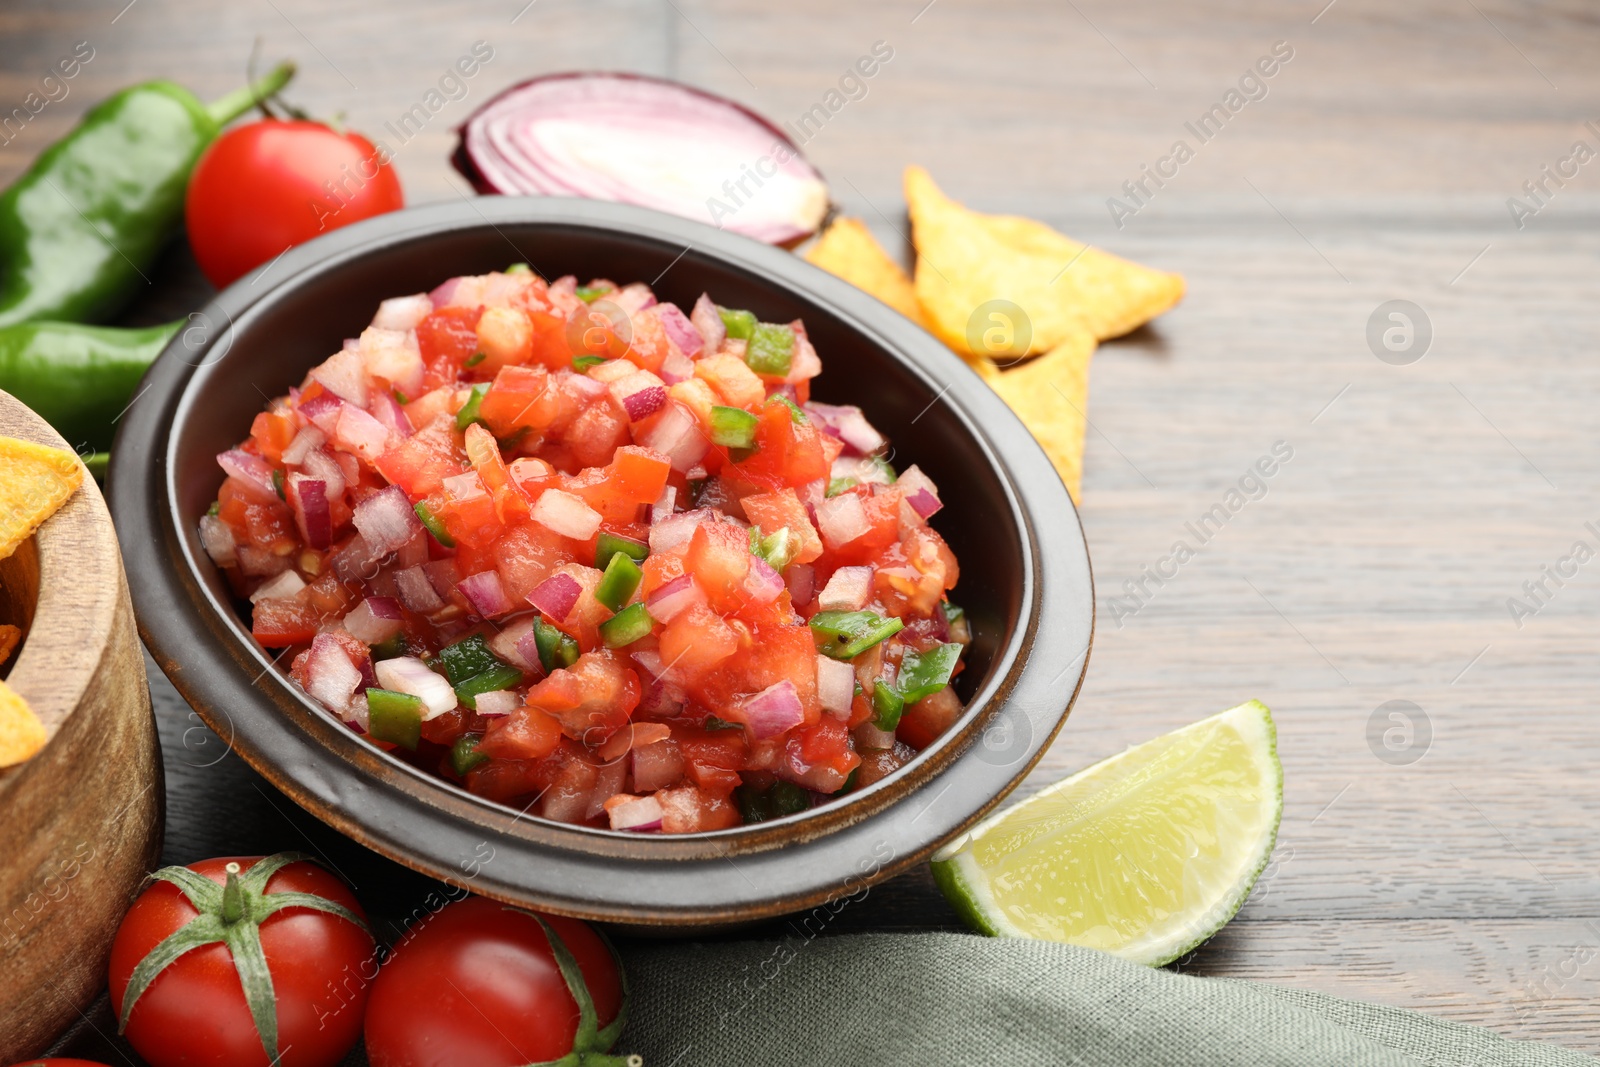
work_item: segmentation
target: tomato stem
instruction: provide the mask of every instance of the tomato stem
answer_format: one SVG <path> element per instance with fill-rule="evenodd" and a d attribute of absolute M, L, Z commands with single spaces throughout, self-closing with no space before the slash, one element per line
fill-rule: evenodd
<path fill-rule="evenodd" d="M 284 61 L 270 71 L 265 76 L 218 99 L 207 106 L 207 110 L 220 126 L 232 121 L 276 94 L 291 80 L 296 71 L 295 63 Z"/>
<path fill-rule="evenodd" d="M 235 862 L 230 862 L 224 867 L 227 878 L 223 891 L 221 907 L 221 917 L 224 924 L 231 925 L 240 921 L 244 916 L 246 910 L 244 892 L 239 880 L 240 866 Z"/>

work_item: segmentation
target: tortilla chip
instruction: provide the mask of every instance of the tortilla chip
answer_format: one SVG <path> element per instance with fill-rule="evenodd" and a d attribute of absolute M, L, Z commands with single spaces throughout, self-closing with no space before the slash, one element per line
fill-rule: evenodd
<path fill-rule="evenodd" d="M 806 253 L 806 260 L 867 292 L 914 321 L 921 324 L 922 318 L 911 279 L 904 270 L 883 248 L 870 231 L 858 218 L 841 217 L 836 219 Z"/>
<path fill-rule="evenodd" d="M 1 680 L 0 683 L 0 768 L 9 767 L 29 759 L 43 747 L 47 739 L 44 728 L 26 702 Z"/>
<path fill-rule="evenodd" d="M 0 624 L 0 666 L 4 666 L 21 641 L 22 632 L 19 627 L 7 624 Z"/>
<path fill-rule="evenodd" d="M 1002 370 L 985 358 L 978 366 L 978 372 L 1011 407 L 1043 447 L 1076 502 L 1080 501 L 1085 433 L 1089 367 L 1096 344 L 1081 334 L 1038 358 L 1008 370 Z"/>
<path fill-rule="evenodd" d="M 969 342 L 988 321 L 979 310 L 992 301 L 1010 302 L 1025 312 L 1031 337 L 1017 356 L 1048 352 L 1084 333 L 1099 341 L 1125 334 L 1172 307 L 1182 298 L 1186 286 L 1182 276 L 1144 267 L 1073 240 L 1036 221 L 1020 217 L 984 215 L 946 198 L 923 168 L 912 166 L 905 171 L 905 190 L 919 256 L 915 276 L 915 292 L 928 328 L 949 346 L 965 355 L 996 354 L 993 344 Z"/>
<path fill-rule="evenodd" d="M 0 559 L 9 557 L 36 529 L 62 506 L 83 481 L 84 468 L 75 453 L 0 436 Z"/>

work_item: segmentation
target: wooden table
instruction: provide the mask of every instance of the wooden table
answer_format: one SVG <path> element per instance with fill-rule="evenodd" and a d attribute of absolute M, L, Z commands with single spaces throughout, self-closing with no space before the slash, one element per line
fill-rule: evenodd
<path fill-rule="evenodd" d="M 1087 683 L 1068 727 L 1025 789 L 1250 696 L 1275 708 L 1287 799 L 1277 859 L 1236 921 L 1182 969 L 1317 987 L 1600 1052 L 1600 837 L 1600 720 L 1594 715 L 1600 562 L 1561 564 L 1577 540 L 1600 548 L 1597 259 L 1600 162 L 1588 162 L 1518 228 L 1506 203 L 1581 140 L 1600 150 L 1599 28 L 1581 0 L 1513 5 L 1501 0 L 1183 3 L 840 2 L 772 6 L 756 0 L 397 2 L 362 10 L 301 0 L 231 3 L 170 0 L 26 0 L 0 9 L 0 103 L 18 102 L 52 60 L 87 39 L 96 51 L 64 101 L 50 105 L 0 153 L 0 176 L 9 178 L 95 99 L 128 82 L 166 74 L 212 97 L 240 82 L 251 45 L 302 64 L 294 98 L 378 137 L 477 39 L 496 50 L 464 101 L 449 104 L 395 158 L 413 203 L 468 195 L 446 161 L 454 125 L 491 92 L 535 72 L 604 66 L 664 74 L 728 94 L 782 121 L 807 111 L 876 40 L 893 46 L 894 59 L 805 146 L 843 205 L 903 249 L 902 166 L 920 161 L 955 195 L 982 209 L 1032 214 L 1113 251 L 1187 275 L 1191 292 L 1176 312 L 1102 351 L 1094 366 L 1083 514 L 1099 579 L 1101 618 Z M 325 856 L 391 922 L 406 914 L 427 884 L 325 830 L 248 771 L 153 674 L 169 775 L 169 860 L 302 846 Z M 1294 455 L 1172 578 L 1131 600 L 1125 590 L 1281 440 Z M 830 932 L 951 927 L 956 921 L 924 873 L 891 882 L 839 915 Z M 1281 40 L 1294 54 L 1207 142 L 1187 130 Z M 1105 202 L 1181 138 L 1195 153 L 1119 230 Z M 1430 346 L 1394 353 L 1368 343 L 1369 321 L 1388 300 L 1412 301 L 1431 325 Z M 196 305 L 207 292 L 180 248 L 134 317 L 143 322 Z M 1576 572 L 1533 602 L 1523 588 L 1548 566 Z M 1539 610 L 1514 620 L 1511 597 Z"/>

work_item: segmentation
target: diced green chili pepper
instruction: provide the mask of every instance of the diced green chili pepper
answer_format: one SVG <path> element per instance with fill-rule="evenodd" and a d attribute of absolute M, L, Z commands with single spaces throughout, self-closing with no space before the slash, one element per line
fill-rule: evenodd
<path fill-rule="evenodd" d="M 746 310 L 725 308 L 719 305 L 717 309 L 729 338 L 747 341 L 751 338 L 757 324 L 754 314 Z"/>
<path fill-rule="evenodd" d="M 503 452 L 512 451 L 521 441 L 526 436 L 531 432 L 531 427 L 525 426 L 516 429 L 510 434 L 502 438 L 497 438 L 497 445 Z"/>
<path fill-rule="evenodd" d="M 771 802 L 770 791 L 759 790 L 747 785 L 740 785 L 735 792 L 735 798 L 745 824 L 753 824 L 766 821 L 774 817 Z"/>
<path fill-rule="evenodd" d="M 458 776 L 464 776 L 473 769 L 487 762 L 490 757 L 475 750 L 482 740 L 481 735 L 471 734 L 462 734 L 453 744 L 450 751 L 451 767 Z"/>
<path fill-rule="evenodd" d="M 140 329 L 88 326 L 66 323 L 42 322 L 17 324 L 0 328 L 0 388 L 10 393 L 56 428 L 70 445 L 102 450 L 109 448 L 120 415 L 127 409 L 145 371 L 185 324 L 180 322 Z"/>
<path fill-rule="evenodd" d="M 370 687 L 366 692 L 369 716 L 368 732 L 373 738 L 399 745 L 409 750 L 415 750 L 420 740 L 420 731 L 423 702 L 419 697 L 410 694 Z"/>
<path fill-rule="evenodd" d="M 487 357 L 487 353 L 480 350 L 467 358 L 463 363 L 464 367 L 469 368 L 474 367 L 482 363 Z"/>
<path fill-rule="evenodd" d="M 471 709 L 476 709 L 476 698 L 480 694 L 513 688 L 522 682 L 523 676 L 521 671 L 507 664 L 501 666 L 463 681 L 455 686 L 456 695 L 462 704 Z"/>
<path fill-rule="evenodd" d="M 849 774 L 843 786 L 832 795 L 839 796 L 852 792 L 856 786 L 860 769 L 858 765 Z"/>
<path fill-rule="evenodd" d="M 655 623 L 645 605 L 641 602 L 630 605 L 599 626 L 599 634 L 604 644 L 609 648 L 618 648 L 623 647 L 649 635 Z"/>
<path fill-rule="evenodd" d="M 510 264 L 503 272 L 509 275 L 528 274 L 532 274 L 532 268 L 528 263 L 522 262 L 518 262 Z"/>
<path fill-rule="evenodd" d="M 453 539 L 441 520 L 433 514 L 426 502 L 418 502 L 414 507 L 414 511 L 419 520 L 432 537 L 443 547 L 448 548 L 456 547 Z"/>
<path fill-rule="evenodd" d="M 441 649 L 438 656 L 452 685 L 458 685 L 474 677 L 505 666 L 489 647 L 484 637 L 479 634 L 473 634 Z"/>
<path fill-rule="evenodd" d="M 395 658 L 405 655 L 408 647 L 404 633 L 398 632 L 386 640 L 370 646 L 373 660 L 377 661 Z"/>
<path fill-rule="evenodd" d="M 792 561 L 798 550 L 798 546 L 788 527 L 782 527 L 770 535 L 762 536 L 758 527 L 750 527 L 752 554 L 767 562 L 773 569 L 781 573 Z"/>
<path fill-rule="evenodd" d="M 611 287 L 600 286 L 596 287 L 578 286 L 575 291 L 579 299 L 586 303 L 591 303 L 601 296 L 614 291 Z"/>
<path fill-rule="evenodd" d="M 619 553 L 625 555 L 635 562 L 641 562 L 649 556 L 649 547 L 646 542 L 603 531 L 597 537 L 595 567 L 603 571 L 607 569 L 613 556 Z"/>
<path fill-rule="evenodd" d="M 70 134 L 46 149 L 0 197 L 0 327 L 28 321 L 76 322 L 109 319 L 148 284 L 147 279 L 183 219 L 186 188 L 196 161 L 227 123 L 254 108 L 259 100 L 277 93 L 294 74 L 294 65 L 284 63 L 251 86 L 244 87 L 207 106 L 182 87 L 167 81 L 152 81 L 124 89 L 91 108 Z"/>
<path fill-rule="evenodd" d="M 612 555 L 595 590 L 594 595 L 598 601 L 614 612 L 620 612 L 638 587 L 642 578 L 642 572 L 637 563 L 628 555 L 619 551 Z"/>
<path fill-rule="evenodd" d="M 710 408 L 710 438 L 712 443 L 733 449 L 747 449 L 754 445 L 759 419 L 756 415 L 739 408 L 716 405 Z"/>
<path fill-rule="evenodd" d="M 942 602 L 942 606 L 947 622 L 952 625 L 956 624 L 965 618 L 965 612 L 963 608 L 947 600 Z"/>
<path fill-rule="evenodd" d="M 207 516 L 214 517 L 218 516 L 220 512 L 220 501 L 213 501 L 206 513 Z"/>
<path fill-rule="evenodd" d="M 923 653 L 907 650 L 903 658 L 898 679 L 898 687 L 907 705 L 915 703 L 945 688 L 948 684 L 961 655 L 962 645 L 955 643 L 947 643 Z"/>
<path fill-rule="evenodd" d="M 826 490 L 826 496 L 830 498 L 838 495 L 843 492 L 860 484 L 858 479 L 852 476 L 831 478 Z"/>
<path fill-rule="evenodd" d="M 606 357 L 594 355 L 582 355 L 572 358 L 572 368 L 581 373 L 585 372 L 589 369 L 607 362 Z"/>
<path fill-rule="evenodd" d="M 286 500 L 285 485 L 285 478 L 283 470 L 279 468 L 274 468 L 271 475 L 272 483 L 274 489 L 281 500 Z"/>
<path fill-rule="evenodd" d="M 392 394 L 397 403 L 403 406 L 409 404 L 410 400 L 408 396 L 398 388 L 392 389 Z"/>
<path fill-rule="evenodd" d="M 489 387 L 488 383 L 478 383 L 472 387 L 471 394 L 456 415 L 455 423 L 457 430 L 464 430 L 473 423 L 479 421 L 479 412 L 483 396 Z"/>
<path fill-rule="evenodd" d="M 903 629 L 904 623 L 898 618 L 884 618 L 871 611 L 824 611 L 816 614 L 810 621 L 814 636 L 821 639 L 818 645 L 819 651 L 834 659 L 849 660 Z"/>
<path fill-rule="evenodd" d="M 872 701 L 875 714 L 874 719 L 875 724 L 880 730 L 893 731 L 901 718 L 906 702 L 904 697 L 892 686 L 881 679 L 875 682 Z"/>
<path fill-rule="evenodd" d="M 790 326 L 764 323 L 759 323 L 755 327 L 748 343 L 745 359 L 748 366 L 757 373 L 778 376 L 787 375 L 791 369 L 796 337 Z"/>
<path fill-rule="evenodd" d="M 707 731 L 736 730 L 743 730 L 742 724 L 725 721 L 716 716 L 707 716 L 704 722 L 702 728 Z"/>
<path fill-rule="evenodd" d="M 782 404 L 789 409 L 792 421 L 796 424 L 803 424 L 810 420 L 803 410 L 787 397 L 776 392 L 767 398 L 767 403 L 777 402 Z"/>
<path fill-rule="evenodd" d="M 579 659 L 579 647 L 574 639 L 541 617 L 535 621 L 534 633 L 536 645 L 542 666 L 547 674 L 559 669 L 570 667 Z"/>
<path fill-rule="evenodd" d="M 866 456 L 864 461 L 878 468 L 881 473 L 886 477 L 888 483 L 893 485 L 897 480 L 897 473 L 893 467 L 886 458 L 880 455 Z"/>
<path fill-rule="evenodd" d="M 780 817 L 808 810 L 811 806 L 810 796 L 804 788 L 792 782 L 779 780 L 772 788 L 770 792 L 772 807 L 775 815 Z"/>

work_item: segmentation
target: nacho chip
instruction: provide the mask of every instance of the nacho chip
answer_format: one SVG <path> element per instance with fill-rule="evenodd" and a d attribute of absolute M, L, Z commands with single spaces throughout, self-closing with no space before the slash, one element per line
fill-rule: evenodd
<path fill-rule="evenodd" d="M 0 768 L 9 767 L 27 760 L 43 748 L 47 738 L 44 728 L 27 703 L 2 681 L 0 681 Z"/>
<path fill-rule="evenodd" d="M 976 213 L 944 196 L 923 168 L 912 166 L 905 171 L 905 190 L 919 256 L 915 276 L 915 292 L 928 328 L 953 349 L 968 356 L 1001 354 L 985 335 L 995 306 L 1020 308 L 1025 319 L 1014 324 L 1018 350 L 1016 356 L 1048 352 L 1084 333 L 1099 341 L 1127 333 L 1177 304 L 1185 290 L 1182 276 L 1146 268 L 1071 239 L 1032 219 Z"/>
<path fill-rule="evenodd" d="M 979 373 L 1016 413 L 1045 450 L 1076 502 L 1080 500 L 1086 417 L 1089 367 L 1095 347 L 1094 341 L 1081 334 L 1040 357 L 1004 371 L 985 358 L 977 367 Z"/>
<path fill-rule="evenodd" d="M 804 256 L 809 262 L 855 285 L 920 324 L 922 319 L 911 279 L 900 265 L 883 248 L 870 231 L 858 218 L 840 217 L 835 220 Z"/>
<path fill-rule="evenodd" d="M 0 624 L 0 667 L 4 666 L 21 641 L 22 633 L 21 629 L 14 625 Z"/>
<path fill-rule="evenodd" d="M 60 508 L 82 482 L 84 469 L 77 456 L 71 452 L 0 436 L 0 559 L 8 557 L 46 520 Z"/>

